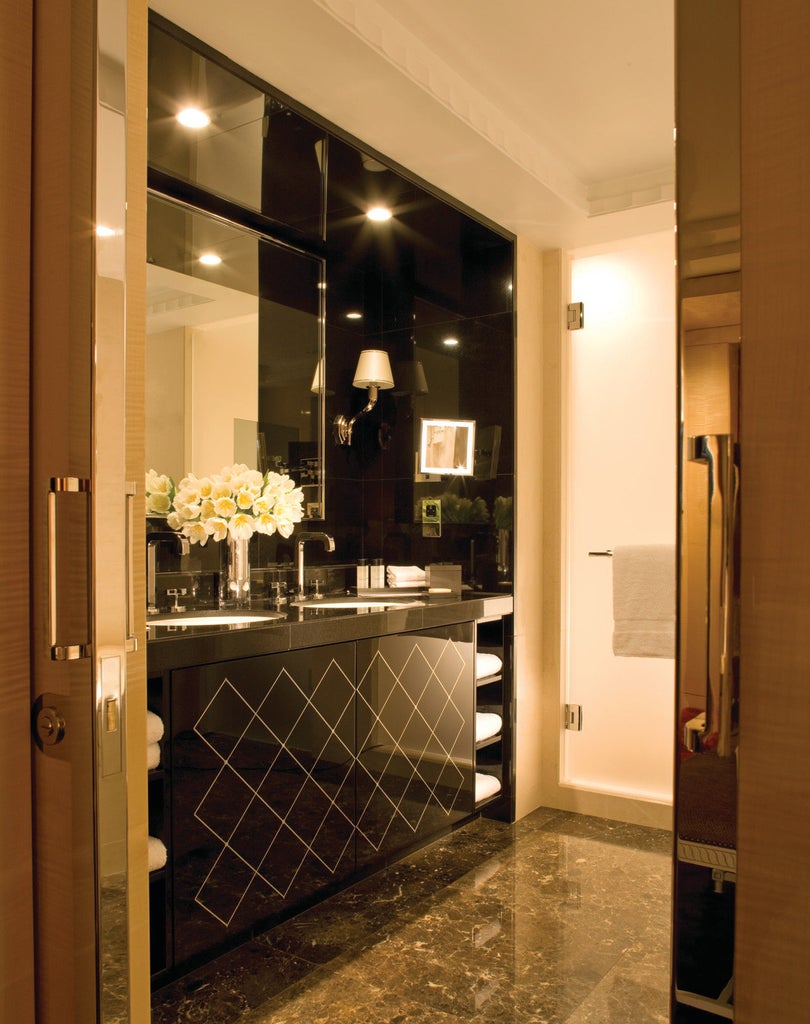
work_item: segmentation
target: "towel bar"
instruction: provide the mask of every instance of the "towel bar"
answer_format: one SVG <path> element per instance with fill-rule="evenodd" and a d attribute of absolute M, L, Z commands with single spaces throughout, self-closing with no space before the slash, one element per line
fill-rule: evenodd
<path fill-rule="evenodd" d="M 609 549 L 605 550 L 599 551 L 589 551 L 587 556 L 592 557 L 596 556 L 613 557 L 613 551 Z"/>

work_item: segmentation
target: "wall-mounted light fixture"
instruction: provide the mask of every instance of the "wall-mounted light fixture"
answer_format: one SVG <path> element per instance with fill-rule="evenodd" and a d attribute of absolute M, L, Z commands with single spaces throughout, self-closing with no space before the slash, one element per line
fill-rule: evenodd
<path fill-rule="evenodd" d="M 382 350 L 369 349 L 361 351 L 354 376 L 353 385 L 358 388 L 368 388 L 368 401 L 365 407 L 349 420 L 341 414 L 334 418 L 333 427 L 335 443 L 339 445 L 351 445 L 353 426 L 359 418 L 373 409 L 376 404 L 379 390 L 393 388 L 394 382 L 388 354 Z"/>

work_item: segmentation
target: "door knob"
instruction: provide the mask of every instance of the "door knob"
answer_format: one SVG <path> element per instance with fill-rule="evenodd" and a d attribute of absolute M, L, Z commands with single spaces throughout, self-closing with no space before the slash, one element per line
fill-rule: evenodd
<path fill-rule="evenodd" d="M 34 730 L 36 739 L 40 747 L 47 746 L 54 746 L 62 741 L 65 735 L 66 724 L 65 720 L 57 708 L 51 705 L 35 706 Z"/>

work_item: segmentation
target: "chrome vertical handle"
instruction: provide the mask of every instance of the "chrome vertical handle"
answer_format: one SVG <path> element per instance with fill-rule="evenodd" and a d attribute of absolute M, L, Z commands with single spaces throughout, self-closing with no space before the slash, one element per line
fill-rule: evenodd
<path fill-rule="evenodd" d="M 734 667 L 733 662 L 736 627 L 736 612 L 734 587 L 735 551 L 739 495 L 739 466 L 736 446 L 730 434 L 693 436 L 687 439 L 687 459 L 708 465 L 708 521 L 707 680 L 707 734 L 717 733 L 717 755 L 729 756 L 733 753 L 732 738 L 732 722 L 734 691 Z M 712 608 L 712 595 L 716 590 L 720 604 L 715 617 Z"/>
<path fill-rule="evenodd" d="M 125 539 L 126 549 L 125 563 L 126 583 L 126 626 L 125 649 L 126 653 L 131 653 L 137 651 L 138 645 L 135 622 L 134 569 L 134 499 L 137 492 L 137 486 L 135 482 L 127 482 L 125 491 L 126 499 L 126 522 L 125 527 L 126 535 Z"/>
<path fill-rule="evenodd" d="M 90 480 L 70 477 L 51 478 L 47 502 L 48 562 L 48 634 L 51 659 L 59 661 L 74 660 L 91 657 L 91 644 L 89 640 L 82 643 L 63 645 L 58 644 L 58 591 L 57 568 L 57 496 L 61 493 L 69 492 L 90 494 Z"/>

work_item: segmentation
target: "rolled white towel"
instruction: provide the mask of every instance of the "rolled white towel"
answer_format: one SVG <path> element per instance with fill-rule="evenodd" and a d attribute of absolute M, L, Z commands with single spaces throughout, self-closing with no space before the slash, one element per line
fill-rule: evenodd
<path fill-rule="evenodd" d="M 499 779 L 493 775 L 477 772 L 475 774 L 475 802 L 477 803 L 498 793 L 502 787 Z"/>
<path fill-rule="evenodd" d="M 151 872 L 158 870 L 165 866 L 167 859 L 167 851 L 164 843 L 159 838 L 148 836 L 148 870 Z"/>
<path fill-rule="evenodd" d="M 147 743 L 149 744 L 158 742 L 164 736 L 164 724 L 160 716 L 147 709 Z"/>
<path fill-rule="evenodd" d="M 491 675 L 498 674 L 502 668 L 502 661 L 497 655 L 490 653 L 476 652 L 476 679 L 480 679 Z"/>
<path fill-rule="evenodd" d="M 424 582 L 426 578 L 425 570 L 421 569 L 417 566 L 401 566 L 389 565 L 386 569 L 386 577 L 389 583 L 393 581 L 398 583 L 403 581 L 412 583 L 417 582 Z"/>
<path fill-rule="evenodd" d="M 475 721 L 475 741 L 479 742 L 499 734 L 501 731 L 503 723 L 501 716 L 495 713 L 485 712 L 476 712 Z"/>
<path fill-rule="evenodd" d="M 152 770 L 158 767 L 160 763 L 161 755 L 160 744 L 157 742 L 147 744 L 147 766 L 148 770 Z"/>

